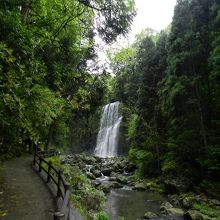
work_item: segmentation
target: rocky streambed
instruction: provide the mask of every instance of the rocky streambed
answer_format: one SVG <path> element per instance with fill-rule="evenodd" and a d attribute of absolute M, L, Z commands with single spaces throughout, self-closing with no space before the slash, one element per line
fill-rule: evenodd
<path fill-rule="evenodd" d="M 134 177 L 134 173 L 136 169 L 135 164 L 131 163 L 124 157 L 118 158 L 104 159 L 92 156 L 81 154 L 75 155 L 68 155 L 60 157 L 62 163 L 77 167 L 90 179 L 95 188 L 105 193 L 107 197 L 106 210 L 111 220 L 117 220 L 122 215 L 126 220 L 145 219 L 162 219 L 166 220 L 170 219 L 177 220 L 185 219 L 194 220 L 211 219 L 215 220 L 219 219 L 217 214 L 210 216 L 201 212 L 192 205 L 196 203 L 201 204 L 204 202 L 208 202 L 219 211 L 220 203 L 218 200 L 209 200 L 203 195 L 199 195 L 191 193 L 168 195 L 156 192 L 158 189 L 158 185 L 151 181 L 137 181 Z M 174 183 L 171 184 L 166 181 L 161 185 L 165 188 L 175 187 Z"/>

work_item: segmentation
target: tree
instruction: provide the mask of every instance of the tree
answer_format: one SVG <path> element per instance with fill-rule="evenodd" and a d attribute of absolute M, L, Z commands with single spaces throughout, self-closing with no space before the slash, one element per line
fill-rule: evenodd
<path fill-rule="evenodd" d="M 68 129 L 63 129 L 65 123 L 68 127 L 68 116 L 81 110 L 79 109 L 87 109 L 94 108 L 101 99 L 99 95 L 99 100 L 91 99 L 93 92 L 98 88 L 90 89 L 94 86 L 93 77 L 88 74 L 86 70 L 86 64 L 88 59 L 92 59 L 95 55 L 94 46 L 95 27 L 99 28 L 101 34 L 105 40 L 109 42 L 115 39 L 118 34 L 125 34 L 128 30 L 134 15 L 133 1 L 90 1 L 66 0 L 68 1 L 48 1 L 46 0 L 34 1 L 25 0 L 21 1 L 4 1 L 0 2 L 0 13 L 1 17 L 0 22 L 0 50 L 1 92 L 0 99 L 1 131 L 0 136 L 3 153 L 18 152 L 26 148 L 26 145 L 32 146 L 40 141 L 44 142 L 46 148 L 49 148 L 52 142 L 59 140 L 60 135 L 57 131 L 64 132 L 62 136 L 67 137 Z M 101 13 L 104 19 L 102 19 L 98 26 L 95 26 L 95 13 Z M 117 18 L 117 26 L 108 26 Z M 106 40 L 108 32 L 111 32 L 111 36 Z M 89 101 L 96 101 L 95 106 Z M 117 10 L 116 5 L 120 6 Z M 104 5 L 104 9 L 100 7 Z M 102 90 L 102 86 L 98 87 Z M 60 145 L 63 143 L 56 143 Z"/>

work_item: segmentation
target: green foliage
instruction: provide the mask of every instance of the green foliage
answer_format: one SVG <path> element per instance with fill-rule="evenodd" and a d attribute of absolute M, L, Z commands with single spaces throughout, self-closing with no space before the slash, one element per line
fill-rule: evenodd
<path fill-rule="evenodd" d="M 199 185 L 199 186 L 203 192 L 205 192 L 210 195 L 214 197 L 218 197 L 219 199 L 220 193 L 220 183 L 218 181 L 212 180 L 203 180 Z"/>
<path fill-rule="evenodd" d="M 220 219 L 220 211 L 213 207 L 212 207 L 209 205 L 205 203 L 195 203 L 193 206 L 193 208 L 197 210 L 201 213 L 209 217 L 214 218 L 218 220 Z"/>
<path fill-rule="evenodd" d="M 129 121 L 128 124 L 128 129 L 127 136 L 128 134 L 128 139 L 132 144 L 132 141 L 134 141 L 136 136 L 136 132 L 137 126 L 138 115 L 134 114 L 132 114 L 128 120 Z"/>
<path fill-rule="evenodd" d="M 102 210 L 105 201 L 105 197 L 103 192 L 94 188 L 93 187 L 91 181 L 83 174 L 81 172 L 78 168 L 74 167 L 71 167 L 70 165 L 66 165 L 62 168 L 64 168 L 64 175 L 69 183 L 71 184 L 72 188 L 72 197 L 71 197 L 74 202 L 83 212 L 85 214 L 89 216 L 92 216 L 94 212 L 97 212 Z"/>
<path fill-rule="evenodd" d="M 166 157 L 164 161 L 163 162 L 162 167 L 162 171 L 164 175 L 176 175 L 179 167 L 178 168 L 178 163 L 176 161 L 174 156 L 170 153 L 167 155 L 166 156 Z"/>
<path fill-rule="evenodd" d="M 220 122 L 220 107 L 219 66 L 220 18 L 219 14 L 220 8 L 219 1 L 200 0 L 185 1 L 177 1 L 171 26 L 166 30 L 158 33 L 151 29 L 147 29 L 138 35 L 134 44 L 130 47 L 124 48 L 111 59 L 116 76 L 114 80 L 114 98 L 122 102 L 126 111 L 124 118 L 127 139 L 130 147 L 129 158 L 136 163 L 142 175 L 157 175 L 161 173 L 165 176 L 185 176 L 197 184 L 205 179 L 212 182 L 219 180 L 220 148 L 219 142 L 220 132 L 219 126 Z"/>
<path fill-rule="evenodd" d="M 106 214 L 101 210 L 103 209 L 106 198 L 103 191 L 97 190 L 97 189 L 93 187 L 91 180 L 88 179 L 85 174 L 82 173 L 79 168 L 66 164 L 62 165 L 60 162 L 60 158 L 58 157 L 51 157 L 46 160 L 51 161 L 54 166 L 58 168 L 63 170 L 63 174 L 65 178 L 66 182 L 68 182 L 71 186 L 71 199 L 76 207 L 78 207 L 83 215 L 88 219 L 93 219 L 97 215 L 98 219 L 106 219 Z"/>
<path fill-rule="evenodd" d="M 109 220 L 107 213 L 103 211 L 102 211 L 98 213 L 96 219 L 99 220 Z"/>
<path fill-rule="evenodd" d="M 99 10 L 98 9 L 97 14 L 100 19 L 101 23 L 98 23 L 98 31 L 101 37 L 108 43 L 116 39 L 116 37 L 120 34 L 126 35 L 128 33 L 129 29 L 130 26 L 136 13 L 135 10 L 135 1 L 133 0 L 125 0 L 121 1 L 117 0 L 111 1 L 102 0 L 100 1 L 91 1 L 89 4 L 85 3 L 87 6 L 88 4 L 93 7 L 93 5 L 103 9 L 105 10 Z"/>
<path fill-rule="evenodd" d="M 151 152 L 144 150 L 139 150 L 134 148 L 130 148 L 129 153 L 129 159 L 136 164 L 137 164 L 140 174 L 145 175 L 146 173 L 148 174 L 152 174 L 152 172 L 156 172 L 152 169 L 155 167 L 155 159 L 156 159 L 152 152 Z"/>
<path fill-rule="evenodd" d="M 73 129 L 69 123 L 68 118 L 73 115 L 84 118 L 93 113 L 97 107 L 101 104 L 105 88 L 103 77 L 88 74 L 87 69 L 87 61 L 93 59 L 95 55 L 94 46 L 94 40 L 95 32 L 99 32 L 106 42 L 114 41 L 119 34 L 126 34 L 135 14 L 134 5 L 134 0 L 124 1 L 89 1 L 69 0 L 65 1 L 61 0 L 19 1 L 7 1 L 3 0 L 0 4 L 0 30 L 1 34 L 0 39 L 0 144 L 0 155 L 12 155 L 16 152 L 19 154 L 29 148 L 30 150 L 39 142 L 44 143 L 45 148 L 70 145 L 69 130 Z M 99 25 L 94 31 L 95 14 L 101 14 Z"/>

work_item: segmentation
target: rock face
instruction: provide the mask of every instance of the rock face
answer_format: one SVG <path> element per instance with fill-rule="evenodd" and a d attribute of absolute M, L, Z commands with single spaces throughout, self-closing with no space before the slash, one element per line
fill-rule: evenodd
<path fill-rule="evenodd" d="M 187 220 L 203 220 L 203 218 L 201 214 L 196 210 L 189 210 L 184 214 L 184 218 Z"/>

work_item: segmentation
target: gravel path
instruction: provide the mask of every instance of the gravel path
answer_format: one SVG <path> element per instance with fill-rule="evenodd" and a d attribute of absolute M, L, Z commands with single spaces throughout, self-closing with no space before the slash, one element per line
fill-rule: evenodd
<path fill-rule="evenodd" d="M 3 167 L 1 167 L 0 174 L 0 219 L 3 220 L 52 220 L 55 207 L 54 199 L 41 179 L 35 172 L 31 167 L 31 163 L 32 157 L 22 157 L 13 159 L 5 163 Z"/>

